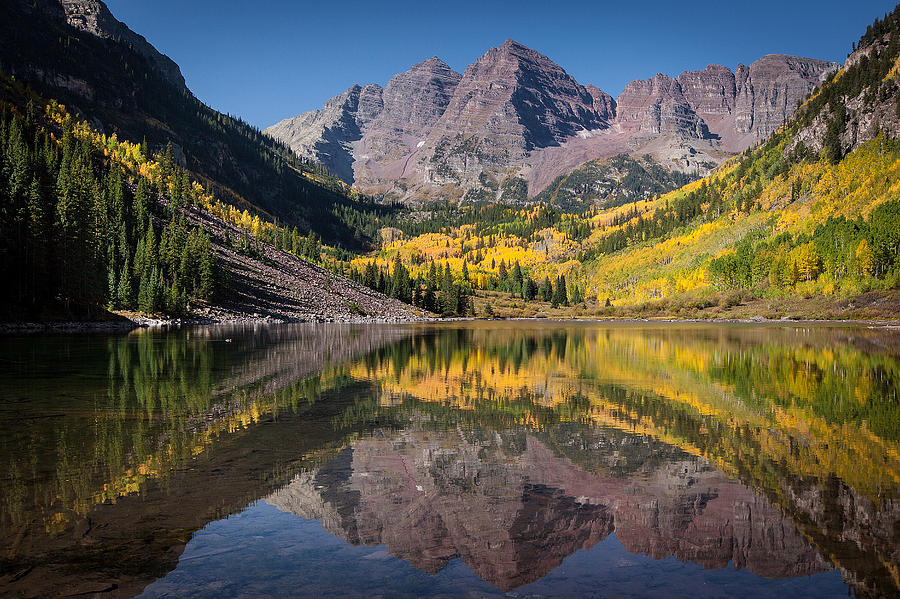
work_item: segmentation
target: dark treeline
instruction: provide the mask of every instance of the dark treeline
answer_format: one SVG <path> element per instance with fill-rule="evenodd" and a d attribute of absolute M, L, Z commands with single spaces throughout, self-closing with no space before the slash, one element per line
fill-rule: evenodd
<path fill-rule="evenodd" d="M 498 273 L 496 278 L 491 278 L 488 285 L 488 289 L 512 294 L 526 301 L 541 301 L 551 303 L 553 308 L 581 303 L 583 301 L 581 293 L 577 286 L 573 286 L 571 296 L 568 290 L 564 275 L 560 275 L 556 278 L 546 277 L 540 281 L 536 281 L 521 268 L 518 262 L 514 262 L 510 269 L 502 259 L 497 267 Z"/>
<path fill-rule="evenodd" d="M 58 143 L 38 121 L 32 103 L 23 114 L 6 102 L 0 104 L 0 238 L 3 242 L 0 265 L 5 285 L 0 293 L 3 316 L 16 318 L 93 317 L 105 308 L 138 309 L 150 313 L 183 314 L 192 302 L 211 299 L 215 289 L 216 259 L 206 232 L 187 225 L 179 208 L 191 181 L 169 160 L 162 160 L 175 184 L 164 194 L 167 207 L 163 209 L 157 200 L 161 191 L 142 178 L 132 182 L 118 165 L 106 159 L 100 151 L 65 127 Z"/>
<path fill-rule="evenodd" d="M 361 271 L 351 268 L 348 274 L 350 278 L 366 286 L 402 301 L 443 316 L 464 316 L 474 314 L 472 302 L 473 288 L 467 276 L 463 275 L 463 280 L 456 282 L 447 264 L 441 269 L 432 261 L 427 276 L 423 279 L 419 277 L 412 279 L 408 269 L 402 264 L 398 253 L 390 270 L 380 268 L 373 260 Z"/>
<path fill-rule="evenodd" d="M 468 266 L 464 262 L 460 278 L 454 278 L 447 263 L 442 267 L 432 261 L 425 276 L 412 278 L 397 253 L 390 269 L 379 267 L 373 259 L 361 271 L 351 267 L 346 274 L 351 278 L 366 286 L 407 303 L 444 316 L 458 316 L 475 315 L 472 299 L 475 286 L 469 275 Z M 490 279 L 486 289 L 494 291 L 500 291 L 512 294 L 526 301 L 542 301 L 551 303 L 552 307 L 566 306 L 583 302 L 582 293 L 576 285 L 569 292 L 564 275 L 554 278 L 546 277 L 540 281 L 536 281 L 525 273 L 517 261 L 510 269 L 501 261 L 498 268 L 498 276 Z M 489 303 L 485 308 L 488 316 L 494 314 Z"/>

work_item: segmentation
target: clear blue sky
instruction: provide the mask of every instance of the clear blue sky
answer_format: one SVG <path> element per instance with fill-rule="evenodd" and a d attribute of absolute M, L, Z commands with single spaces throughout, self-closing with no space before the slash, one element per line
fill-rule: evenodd
<path fill-rule="evenodd" d="M 726 0 L 597 2 L 460 0 L 449 2 L 389 1 L 195 0 L 106 0 L 113 13 L 179 64 L 191 89 L 202 101 L 219 110 L 240 116 L 260 128 L 318 106 L 356 82 L 385 84 L 392 75 L 435 54 L 460 72 L 488 49 L 510 37 L 550 57 L 583 84 L 592 83 L 616 97 L 627 82 L 661 72 L 674 76 L 684 70 L 702 68 L 713 62 L 734 68 L 740 61 L 747 64 L 767 53 L 785 53 L 843 62 L 852 45 L 875 18 L 893 9 L 893 2 L 870 0 L 761 0 L 733 3 Z"/>

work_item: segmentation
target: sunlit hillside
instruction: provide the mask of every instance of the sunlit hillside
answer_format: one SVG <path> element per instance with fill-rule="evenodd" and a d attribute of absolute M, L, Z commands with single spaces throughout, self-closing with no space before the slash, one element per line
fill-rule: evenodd
<path fill-rule="evenodd" d="M 607 209 L 595 207 L 568 213 L 542 203 L 523 210 L 487 205 L 470 205 L 419 214 L 383 230 L 381 250 L 375 257 L 358 257 L 352 265 L 361 271 L 371 262 L 388 272 L 398 257 L 414 277 L 425 280 L 433 262 L 440 271 L 448 266 L 457 281 L 479 290 L 497 290 L 531 301 L 528 280 L 538 289 L 545 279 L 552 285 L 563 276 L 569 301 L 623 306 L 662 302 L 685 296 L 701 298 L 735 290 L 760 298 L 843 297 L 900 287 L 900 144 L 895 140 L 900 128 L 897 98 L 900 87 L 900 16 L 897 11 L 871 26 L 846 64 L 805 101 L 792 120 L 764 142 L 723 165 L 708 177 L 669 193 Z"/>

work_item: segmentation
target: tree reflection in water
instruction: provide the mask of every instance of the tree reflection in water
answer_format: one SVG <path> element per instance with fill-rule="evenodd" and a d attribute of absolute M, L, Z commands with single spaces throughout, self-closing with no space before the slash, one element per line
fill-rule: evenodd
<path fill-rule="evenodd" d="M 355 545 L 380 545 L 418 569 L 433 574 L 460 559 L 485 581 L 505 591 L 540 580 L 578 550 L 591 548 L 613 535 L 626 551 L 658 559 L 670 557 L 708 569 L 735 568 L 776 580 L 838 569 L 858 596 L 898 594 L 900 453 L 900 363 L 897 331 L 845 327 L 472 323 L 444 326 L 287 326 L 240 330 L 209 329 L 113 338 L 5 339 L 0 354 L 13 372 L 0 379 L 2 451 L 3 586 L 13 594 L 37 596 L 72 587 L 130 597 L 173 568 L 194 531 L 261 498 L 285 513 L 322 521 L 325 530 Z"/>

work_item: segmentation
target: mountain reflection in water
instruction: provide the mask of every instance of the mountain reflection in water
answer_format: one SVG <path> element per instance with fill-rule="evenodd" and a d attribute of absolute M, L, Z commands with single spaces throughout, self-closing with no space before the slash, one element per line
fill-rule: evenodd
<path fill-rule="evenodd" d="M 695 586 L 708 595 L 815 594 L 897 595 L 900 591 L 900 399 L 900 333 L 891 330 L 844 327 L 473 323 L 435 326 L 285 326 L 80 338 L 8 338 L 0 341 L 0 360 L 14 367 L 0 379 L 1 594 L 22 597 L 101 592 L 103 596 L 338 595 L 446 595 L 515 592 L 581 595 L 613 590 L 620 594 L 667 595 L 667 584 Z M 243 580 L 240 566 L 259 562 L 267 574 Z M 340 547 L 304 527 L 312 520 L 343 543 Z M 642 575 L 626 577 L 616 563 L 638 564 Z M 263 555 L 256 542 L 284 543 L 276 553 Z M 369 582 L 349 574 L 366 564 Z"/>
<path fill-rule="evenodd" d="M 578 549 L 588 549 L 613 532 L 628 551 L 647 554 L 657 559 L 672 556 L 713 569 L 733 565 L 769 578 L 807 575 L 830 569 L 770 502 L 715 470 L 703 460 L 646 438 L 613 430 L 556 427 L 545 434 L 493 433 L 477 439 L 463 431 L 438 432 L 406 431 L 389 438 L 374 437 L 356 442 L 324 467 L 298 476 L 293 482 L 265 499 L 267 503 L 303 518 L 320 520 L 327 531 L 355 544 L 384 544 L 392 554 L 427 572 L 436 573 L 450 561 L 460 556 L 481 578 L 506 591 L 541 578 Z M 572 462 L 558 442 L 569 444 L 590 460 L 585 469 Z M 627 476 L 616 475 L 605 463 L 610 460 L 631 471 Z"/>

